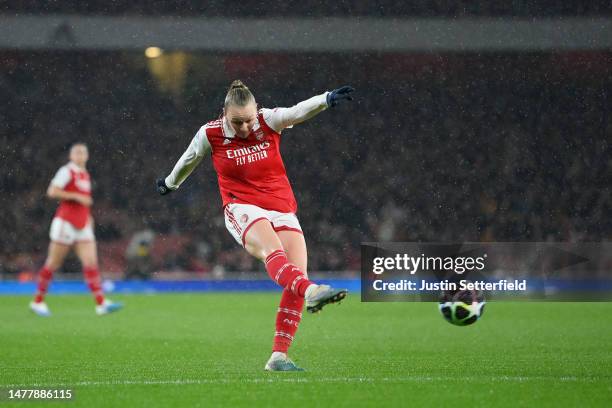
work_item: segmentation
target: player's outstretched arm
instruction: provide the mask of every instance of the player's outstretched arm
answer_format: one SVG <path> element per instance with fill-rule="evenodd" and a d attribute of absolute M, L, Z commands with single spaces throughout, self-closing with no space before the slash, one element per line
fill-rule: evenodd
<path fill-rule="evenodd" d="M 333 107 L 345 100 L 352 100 L 352 93 L 355 89 L 347 85 L 342 87 L 313 97 L 299 103 L 289 108 L 264 109 L 264 119 L 268 125 L 274 130 L 278 132 L 282 131 L 283 129 L 308 120 L 329 107 Z"/>
<path fill-rule="evenodd" d="M 189 146 L 177 162 L 171 172 L 167 177 L 158 179 L 156 183 L 157 189 L 161 195 L 165 195 L 177 189 L 193 171 L 201 161 L 205 154 L 209 152 L 211 148 L 205 133 L 205 126 L 203 126 L 196 134 Z"/>

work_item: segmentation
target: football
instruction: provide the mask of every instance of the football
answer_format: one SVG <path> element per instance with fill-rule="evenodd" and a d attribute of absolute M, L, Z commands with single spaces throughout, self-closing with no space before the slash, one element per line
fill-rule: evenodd
<path fill-rule="evenodd" d="M 483 315 L 485 303 L 484 295 L 480 291 L 472 290 L 462 290 L 458 291 L 444 291 L 440 299 L 439 309 L 445 320 L 454 325 L 461 326 L 465 326 L 473 324 Z"/>

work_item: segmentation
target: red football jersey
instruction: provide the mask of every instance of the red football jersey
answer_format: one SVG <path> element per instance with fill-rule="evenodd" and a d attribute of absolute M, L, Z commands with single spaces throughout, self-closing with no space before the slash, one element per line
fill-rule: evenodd
<path fill-rule="evenodd" d="M 79 168 L 78 166 L 71 162 L 59 169 L 51 183 L 67 192 L 75 192 L 86 195 L 91 196 L 91 182 L 89 173 L 84 169 Z M 56 212 L 55 216 L 63 219 L 71 223 L 75 228 L 80 229 L 84 228 L 87 224 L 90 214 L 90 208 L 75 201 L 67 200 L 61 200 Z"/>
<path fill-rule="evenodd" d="M 265 123 L 261 110 L 258 114 L 258 122 L 246 139 L 225 135 L 222 119 L 210 122 L 205 127 L 206 135 L 211 147 L 211 154 L 214 167 L 217 173 L 219 186 L 224 207 L 230 203 L 239 203 L 255 205 L 267 210 L 296 213 L 297 205 L 280 152 L 280 135 Z"/>

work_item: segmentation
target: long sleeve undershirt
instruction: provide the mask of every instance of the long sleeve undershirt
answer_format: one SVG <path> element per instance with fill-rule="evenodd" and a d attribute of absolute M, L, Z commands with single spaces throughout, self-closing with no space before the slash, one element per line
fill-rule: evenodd
<path fill-rule="evenodd" d="M 289 108 L 262 109 L 263 117 L 268 126 L 277 132 L 282 132 L 282 130 L 305 121 L 313 117 L 328 107 L 326 101 L 327 91 L 326 93 L 312 97 Z"/>
<path fill-rule="evenodd" d="M 305 121 L 313 117 L 328 107 L 326 100 L 327 92 L 301 102 L 289 108 L 262 109 L 262 114 L 265 122 L 270 128 L 279 133 L 284 129 Z M 211 150 L 211 146 L 206 134 L 207 125 L 201 127 L 194 137 L 186 150 L 176 163 L 170 174 L 165 179 L 166 186 L 172 190 L 176 190 L 192 172 L 197 166 L 205 155 Z"/>

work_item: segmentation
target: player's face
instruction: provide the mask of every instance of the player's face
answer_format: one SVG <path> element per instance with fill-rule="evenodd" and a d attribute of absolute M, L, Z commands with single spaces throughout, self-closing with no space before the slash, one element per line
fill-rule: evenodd
<path fill-rule="evenodd" d="M 76 164 L 80 166 L 84 167 L 88 160 L 88 150 L 86 146 L 82 145 L 76 145 L 71 148 L 70 153 L 70 160 Z"/>
<path fill-rule="evenodd" d="M 255 103 L 251 103 L 245 106 L 239 106 L 231 105 L 225 110 L 225 114 L 227 121 L 238 137 L 243 138 L 247 138 L 254 126 L 257 120 L 257 108 Z"/>

